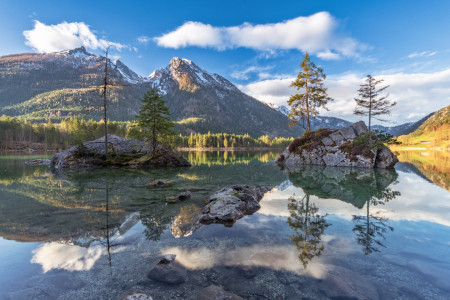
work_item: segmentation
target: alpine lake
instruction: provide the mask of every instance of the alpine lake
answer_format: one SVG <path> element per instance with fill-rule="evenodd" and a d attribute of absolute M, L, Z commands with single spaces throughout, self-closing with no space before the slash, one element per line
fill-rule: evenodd
<path fill-rule="evenodd" d="M 32 155 L 4 154 L 0 156 L 0 299 L 116 299 L 131 288 L 148 294 L 154 299 L 202 299 L 205 288 L 214 285 L 245 299 L 450 299 L 450 153 L 443 151 L 401 151 L 395 169 L 376 170 L 310 166 L 289 168 L 277 165 L 273 160 L 282 150 L 256 152 L 241 151 L 227 152 L 182 152 L 193 165 L 187 168 L 131 169 L 102 168 L 67 170 L 51 170 L 48 166 L 24 164 L 29 160 L 39 158 L 51 159 L 51 155 Z M 233 184 L 274 187 L 260 202 L 261 208 L 254 214 L 245 216 L 232 225 L 201 225 L 196 218 L 204 205 L 203 200 L 217 190 Z M 147 278 L 148 269 L 164 254 L 175 254 L 177 262 L 187 269 L 186 282 L 178 284 L 170 284 Z M 174 196 L 188 189 L 193 197 L 174 203 L 166 202 L 166 197 Z M 146 184 L 159 179 L 174 181 L 171 186 L 146 188 Z"/>

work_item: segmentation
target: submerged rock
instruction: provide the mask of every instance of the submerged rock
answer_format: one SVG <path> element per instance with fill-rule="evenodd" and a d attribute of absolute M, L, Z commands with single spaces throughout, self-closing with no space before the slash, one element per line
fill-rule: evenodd
<path fill-rule="evenodd" d="M 210 286 L 202 290 L 200 295 L 199 298 L 201 300 L 243 300 L 245 299 L 233 294 L 225 291 L 220 287 L 213 285 Z"/>
<path fill-rule="evenodd" d="M 25 164 L 40 165 L 50 165 L 51 161 L 50 159 L 34 159 L 36 160 L 26 161 Z"/>
<path fill-rule="evenodd" d="M 169 254 L 164 256 L 159 260 L 152 266 L 147 274 L 148 278 L 159 281 L 168 283 L 177 284 L 184 283 L 186 279 L 187 275 L 187 269 L 182 265 L 175 261 L 176 255 Z"/>
<path fill-rule="evenodd" d="M 441 264 L 432 264 L 429 262 L 425 262 L 417 260 L 412 261 L 408 262 L 408 266 L 410 269 L 419 273 L 437 287 L 450 292 L 450 281 L 447 279 L 450 278 L 450 270 L 448 269 L 438 267 Z M 447 264 L 442 264 L 447 267 Z"/>
<path fill-rule="evenodd" d="M 159 144 L 156 150 L 156 157 L 151 156 L 152 150 L 149 144 L 142 141 L 131 139 L 127 139 L 112 135 L 108 135 L 108 159 L 105 159 L 105 154 L 104 137 L 93 141 L 84 142 L 82 146 L 75 146 L 66 151 L 55 154 L 51 160 L 50 167 L 57 168 L 74 168 L 100 166 L 119 166 L 136 168 L 139 167 L 156 167 L 165 166 L 169 167 L 188 166 L 192 166 L 186 159 L 181 156 L 177 155 L 174 151 Z"/>
<path fill-rule="evenodd" d="M 307 269 L 307 275 L 315 278 L 319 280 L 318 288 L 324 292 L 326 296 L 332 299 L 347 299 L 370 300 L 378 300 L 379 296 L 375 286 L 358 274 L 348 269 L 334 265 L 314 264 Z"/>
<path fill-rule="evenodd" d="M 117 300 L 152 300 L 152 298 L 150 295 L 134 290 L 129 290 L 120 296 Z"/>
<path fill-rule="evenodd" d="M 162 187 L 166 187 L 170 186 L 174 184 L 174 182 L 169 180 L 155 180 L 144 186 L 147 188 Z"/>
<path fill-rule="evenodd" d="M 233 185 L 221 189 L 217 191 L 211 196 L 205 200 L 206 205 L 203 209 L 200 216 L 200 222 L 204 224 L 218 223 L 222 224 L 231 225 L 245 215 L 248 215 L 253 213 L 260 209 L 259 201 L 261 200 L 264 194 L 273 188 L 269 186 L 263 187 L 255 187 L 253 188 L 247 185 Z"/>
<path fill-rule="evenodd" d="M 364 122 L 360 121 L 352 125 L 338 130 L 330 129 L 320 129 L 314 132 L 305 133 L 304 137 L 294 140 L 276 160 L 279 163 L 283 163 L 287 165 L 313 165 L 349 167 L 368 168 L 392 168 L 398 161 L 397 157 L 386 147 L 380 150 L 374 149 L 359 149 L 353 143 L 354 139 L 363 133 L 369 132 Z"/>
<path fill-rule="evenodd" d="M 165 201 L 174 203 L 179 201 L 180 200 L 185 200 L 191 197 L 191 193 L 189 191 L 185 191 L 185 192 L 180 193 L 175 196 L 167 197 L 166 197 Z"/>

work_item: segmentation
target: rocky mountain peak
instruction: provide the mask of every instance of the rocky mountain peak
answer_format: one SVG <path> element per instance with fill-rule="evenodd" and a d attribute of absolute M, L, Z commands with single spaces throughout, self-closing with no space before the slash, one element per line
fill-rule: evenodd
<path fill-rule="evenodd" d="M 62 55 L 76 57 L 95 57 L 95 55 L 88 52 L 84 46 L 83 46 L 76 48 L 62 51 L 58 52 L 56 52 L 53 54 Z"/>
<path fill-rule="evenodd" d="M 200 67 L 190 60 L 184 58 L 180 59 L 179 57 L 173 57 L 167 67 L 156 70 L 151 74 L 149 76 L 150 80 L 153 84 L 153 87 L 159 90 L 164 95 L 169 92 L 170 89 L 176 86 L 178 88 L 189 85 L 192 90 L 200 88 L 212 88 L 221 90 L 240 91 L 233 84 L 224 78 L 217 74 L 208 72 Z"/>

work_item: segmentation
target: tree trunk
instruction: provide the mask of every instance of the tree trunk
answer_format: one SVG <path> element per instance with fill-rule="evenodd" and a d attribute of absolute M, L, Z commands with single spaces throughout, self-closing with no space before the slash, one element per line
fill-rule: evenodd
<path fill-rule="evenodd" d="M 155 158 L 156 154 L 156 146 L 157 142 L 156 135 L 156 120 L 153 125 L 152 132 L 152 158 Z"/>
<path fill-rule="evenodd" d="M 307 80 L 306 82 L 306 88 L 305 86 L 306 90 L 305 94 L 306 96 L 306 101 L 307 117 L 307 131 L 310 131 L 310 121 L 309 116 L 310 118 L 309 113 L 309 104 L 308 93 L 308 89 Z"/>
<path fill-rule="evenodd" d="M 105 57 L 105 69 L 103 93 L 104 95 L 104 126 L 105 136 L 105 157 L 107 160 L 108 156 L 108 139 L 107 134 L 108 136 L 107 129 L 107 105 L 106 101 L 107 95 L 106 97 L 107 89 L 107 71 L 108 73 L 107 67 L 108 63 L 107 62 L 107 58 L 108 52 L 106 52 Z"/>

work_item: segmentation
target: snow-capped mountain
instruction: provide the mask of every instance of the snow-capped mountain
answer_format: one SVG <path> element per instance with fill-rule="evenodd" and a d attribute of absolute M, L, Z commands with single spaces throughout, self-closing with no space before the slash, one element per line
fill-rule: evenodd
<path fill-rule="evenodd" d="M 185 127 L 187 132 L 193 131 L 198 132 L 218 131 L 257 135 L 282 136 L 296 136 L 300 133 L 298 129 L 290 128 L 285 117 L 259 101 L 243 93 L 232 83 L 220 75 L 209 72 L 187 59 L 175 57 L 170 61 L 167 67 L 156 70 L 149 76 L 151 86 L 163 94 L 171 109 L 172 116 Z"/>
<path fill-rule="evenodd" d="M 399 125 L 390 127 L 379 125 L 372 125 L 371 128 L 373 130 L 383 131 L 389 134 L 396 136 L 409 129 L 416 123 L 413 122 L 408 122 L 410 123 L 406 123 Z"/>
<path fill-rule="evenodd" d="M 317 116 L 310 120 L 311 129 L 316 130 L 322 128 L 329 128 L 338 129 L 349 126 L 353 123 L 339 118 L 322 116 Z M 379 125 L 372 125 L 373 130 L 383 131 L 387 133 L 391 134 L 395 136 L 402 134 L 412 128 L 417 122 L 411 122 L 391 127 Z M 289 110 L 286 106 L 269 103 L 265 103 L 265 104 L 286 116 L 289 114 Z"/>
<path fill-rule="evenodd" d="M 265 103 L 265 104 L 279 112 L 287 116 L 288 116 L 288 115 L 290 111 L 287 107 L 283 105 L 281 106 L 278 105 L 273 103 Z"/>
<path fill-rule="evenodd" d="M 104 63 L 105 57 L 101 55 L 97 56 L 86 51 L 85 47 L 81 46 L 81 47 L 70 50 L 66 50 L 58 52 L 54 52 L 45 58 L 49 61 L 53 61 L 59 64 L 71 65 L 74 69 L 79 68 L 86 68 L 91 67 L 101 69 Z M 118 59 L 113 62 L 108 57 L 108 61 L 110 68 L 111 66 L 112 75 L 117 77 L 128 83 L 135 84 L 149 82 L 150 78 L 139 75 L 130 69 Z"/>
<path fill-rule="evenodd" d="M 149 75 L 150 81 L 153 87 L 159 91 L 164 95 L 166 95 L 176 82 L 181 83 L 186 80 L 187 76 L 197 86 L 201 86 L 218 89 L 216 88 L 238 92 L 239 90 L 229 81 L 217 74 L 210 73 L 199 67 L 191 61 L 184 58 L 182 59 L 174 57 L 166 68 L 162 68 L 155 71 Z M 217 96 L 223 99 L 225 95 L 218 90 L 217 91 Z"/>

